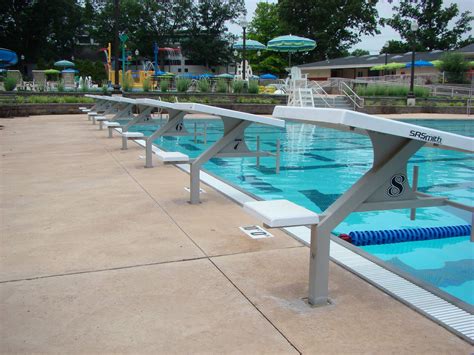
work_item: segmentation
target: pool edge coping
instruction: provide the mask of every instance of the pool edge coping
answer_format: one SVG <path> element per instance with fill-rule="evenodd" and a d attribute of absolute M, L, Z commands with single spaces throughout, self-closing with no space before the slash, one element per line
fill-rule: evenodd
<path fill-rule="evenodd" d="M 362 250 L 353 250 L 356 246 L 349 247 L 340 241 L 338 237 L 331 235 L 331 251 L 333 243 L 380 268 L 409 283 L 413 286 L 413 290 L 419 289 L 431 295 L 463 312 L 467 313 L 471 320 L 473 326 L 471 332 L 472 336 L 467 335 L 441 320 L 434 315 L 414 304 L 407 299 L 395 293 L 395 290 L 391 290 L 372 279 L 368 275 L 359 272 L 335 257 L 330 255 L 330 259 L 338 265 L 352 273 L 388 295 L 456 335 L 471 345 L 474 345 L 474 315 L 472 310 L 465 309 L 459 305 L 459 301 L 465 303 L 456 298 L 455 301 L 446 299 L 438 293 L 445 291 L 437 289 L 431 289 L 433 286 L 426 287 L 425 283 L 419 280 L 413 281 L 411 277 L 400 271 L 394 272 L 391 267 L 381 260 L 373 261 L 374 256 L 369 256 Z M 205 169 L 201 169 L 200 176 L 200 180 L 239 205 L 242 206 L 244 202 L 251 201 L 262 200 L 257 196 L 219 178 L 215 175 L 206 171 Z M 306 246 L 309 246 L 309 241 L 310 229 L 304 225 L 300 227 L 296 227 L 280 228 L 288 235 Z M 172 164 L 181 170 L 189 174 L 190 170 L 189 164 Z M 132 140 L 132 141 L 143 148 L 147 146 L 144 140 Z M 153 143 L 153 152 L 164 150 Z"/>

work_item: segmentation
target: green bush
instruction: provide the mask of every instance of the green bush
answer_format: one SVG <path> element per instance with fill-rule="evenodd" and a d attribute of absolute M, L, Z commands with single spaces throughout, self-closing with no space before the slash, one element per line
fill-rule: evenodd
<path fill-rule="evenodd" d="M 178 78 L 176 82 L 177 91 L 180 92 L 187 92 L 191 84 L 191 80 L 186 78 Z"/>
<path fill-rule="evenodd" d="M 248 93 L 253 94 L 258 94 L 259 92 L 259 90 L 258 81 L 254 80 L 252 80 L 249 82 L 248 89 Z"/>
<path fill-rule="evenodd" d="M 24 103 L 40 104 L 53 103 L 92 103 L 95 101 L 91 98 L 80 96 L 37 96 L 34 95 L 22 98 Z M 20 103 L 19 96 L 16 101 Z"/>
<path fill-rule="evenodd" d="M 130 73 L 128 71 L 125 75 L 122 85 L 122 87 L 123 91 L 127 92 L 131 92 L 133 87 L 133 79 Z"/>
<path fill-rule="evenodd" d="M 198 90 L 203 93 L 211 91 L 210 90 L 210 84 L 209 80 L 204 78 L 205 79 L 200 79 L 197 83 Z"/>
<path fill-rule="evenodd" d="M 15 78 L 11 77 L 6 77 L 4 81 L 4 87 L 6 91 L 13 91 L 15 88 L 17 84 L 17 82 Z"/>
<path fill-rule="evenodd" d="M 403 97 L 407 96 L 409 92 L 409 86 L 393 85 L 371 85 L 365 86 L 359 85 L 356 86 L 354 91 L 360 96 L 368 97 L 373 96 Z M 414 87 L 415 96 L 420 97 L 428 97 L 430 94 L 430 90 L 426 88 L 420 87 Z"/>
<path fill-rule="evenodd" d="M 60 92 L 64 92 L 65 90 L 65 88 L 64 83 L 62 79 L 61 78 L 58 82 L 57 87 L 57 91 Z"/>
<path fill-rule="evenodd" d="M 221 93 L 227 93 L 228 89 L 228 85 L 227 80 L 223 79 L 218 79 L 216 85 L 216 92 Z"/>
<path fill-rule="evenodd" d="M 108 94 L 108 81 L 104 80 L 103 82 L 102 80 L 102 84 L 101 89 L 103 94 Z"/>
<path fill-rule="evenodd" d="M 466 71 L 469 69 L 469 64 L 461 53 L 447 53 L 442 56 L 441 60 L 442 62 L 441 66 L 441 70 L 445 72 L 445 77 L 449 83 L 463 83 L 466 81 L 465 76 Z"/>
<path fill-rule="evenodd" d="M 160 84 L 160 91 L 163 92 L 167 92 L 169 89 L 169 80 L 167 79 L 161 79 Z"/>
<path fill-rule="evenodd" d="M 255 97 L 237 97 L 236 100 L 237 103 L 252 104 L 277 104 L 280 102 L 279 101 L 275 99 L 271 99 Z"/>
<path fill-rule="evenodd" d="M 244 81 L 240 80 L 234 80 L 232 84 L 233 93 L 242 93 L 244 90 Z"/>
<path fill-rule="evenodd" d="M 150 77 L 146 77 L 143 82 L 142 85 L 143 91 L 145 92 L 149 92 L 151 88 L 151 79 Z"/>

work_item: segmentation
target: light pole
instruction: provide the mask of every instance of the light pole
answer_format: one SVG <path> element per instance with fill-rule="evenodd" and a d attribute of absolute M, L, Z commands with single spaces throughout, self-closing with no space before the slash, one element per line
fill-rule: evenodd
<path fill-rule="evenodd" d="M 407 98 L 407 106 L 415 106 L 416 102 L 414 91 L 414 86 L 415 64 L 415 60 L 416 32 L 418 30 L 419 26 L 417 22 L 416 21 L 412 21 L 410 28 L 412 32 L 412 55 L 411 68 L 410 89 Z"/>
<path fill-rule="evenodd" d="M 136 64 L 136 69 L 138 72 L 138 62 L 139 50 L 137 49 L 135 50 Z"/>
<path fill-rule="evenodd" d="M 114 86 L 114 90 L 118 91 L 120 87 L 119 82 L 119 58 L 120 54 L 119 41 L 119 25 L 120 9 L 119 0 L 114 0 L 114 47 L 115 65 Z"/>
<path fill-rule="evenodd" d="M 26 75 L 24 68 L 25 55 L 23 54 L 21 54 L 20 57 L 21 61 L 20 66 L 20 71 L 22 75 L 22 76 L 26 76 L 25 73 Z"/>
<path fill-rule="evenodd" d="M 126 41 L 128 40 L 128 36 L 124 33 L 123 33 L 119 35 L 122 51 L 122 86 L 124 85 L 125 81 L 125 70 L 126 56 L 125 58 L 126 50 Z M 117 74 L 117 70 L 116 68 L 116 72 Z"/>
<path fill-rule="evenodd" d="M 233 51 L 233 52 L 235 60 L 235 69 L 234 73 L 236 76 L 237 72 L 238 56 L 238 51 L 236 50 Z"/>
<path fill-rule="evenodd" d="M 386 67 L 388 63 L 388 53 L 387 49 L 388 51 L 389 42 L 387 41 L 384 46 L 386 48 L 385 57 L 385 61 L 384 76 L 388 75 L 387 74 L 387 69 Z M 385 78 L 384 79 L 385 81 Z"/>
<path fill-rule="evenodd" d="M 246 78 L 246 29 L 248 25 L 248 22 L 244 14 L 241 18 L 240 21 L 240 26 L 242 27 L 243 31 L 243 45 L 242 56 L 243 60 L 242 65 L 242 77 L 245 82 Z"/>

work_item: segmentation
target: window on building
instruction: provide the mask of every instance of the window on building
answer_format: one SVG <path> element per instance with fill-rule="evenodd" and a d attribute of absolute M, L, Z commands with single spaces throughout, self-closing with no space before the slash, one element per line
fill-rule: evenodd
<path fill-rule="evenodd" d="M 178 68 L 178 72 L 181 72 L 182 71 L 181 68 Z"/>
<path fill-rule="evenodd" d="M 185 68 L 184 71 L 187 72 L 188 72 L 188 68 Z"/>

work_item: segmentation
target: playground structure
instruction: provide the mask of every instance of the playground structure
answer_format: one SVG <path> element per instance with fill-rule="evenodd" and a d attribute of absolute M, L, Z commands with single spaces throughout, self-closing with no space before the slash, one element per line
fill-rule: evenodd
<path fill-rule="evenodd" d="M 180 48 L 159 47 L 155 41 L 153 47 L 154 57 L 154 61 L 144 61 L 139 65 L 137 64 L 137 70 L 129 69 L 124 71 L 121 68 L 118 72 L 119 78 L 119 84 L 123 86 L 123 78 L 129 78 L 132 82 L 132 87 L 138 89 L 142 88 L 146 79 L 150 78 L 154 84 L 157 77 L 167 74 L 167 72 L 160 70 L 158 58 L 160 52 L 165 54 L 164 57 L 169 58 L 175 58 L 182 54 L 181 53 Z M 104 52 L 106 59 L 106 65 L 105 65 L 108 77 L 109 84 L 115 83 L 115 71 L 112 64 L 111 42 L 110 44 L 109 42 L 107 48 L 102 48 L 100 51 Z M 122 62 L 122 68 L 126 68 L 126 65 L 131 64 L 131 53 L 125 57 L 126 52 L 123 49 Z M 126 47 L 125 42 L 122 45 Z"/>

